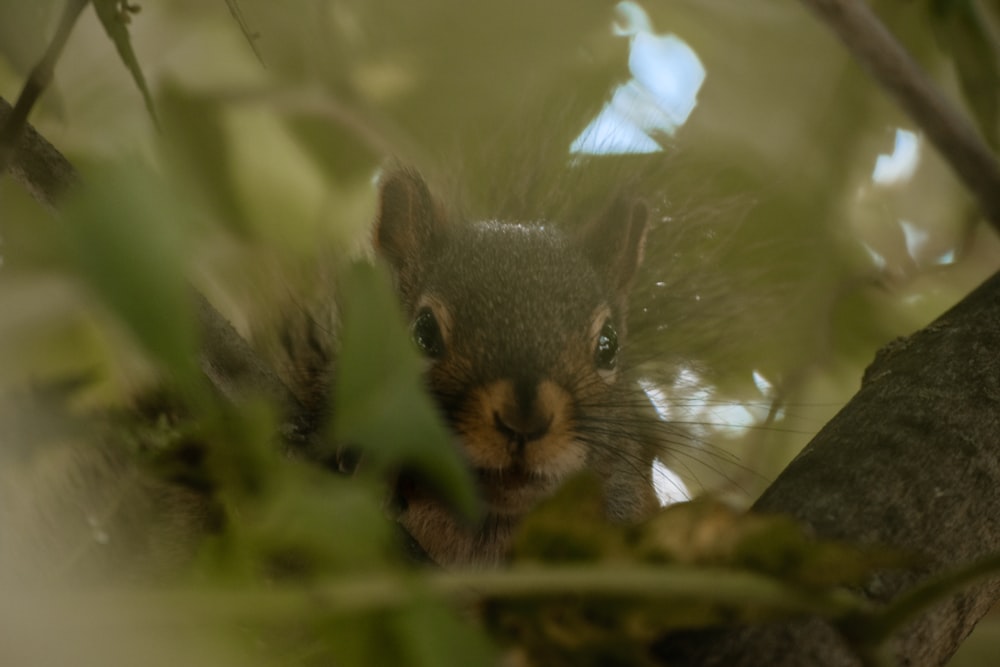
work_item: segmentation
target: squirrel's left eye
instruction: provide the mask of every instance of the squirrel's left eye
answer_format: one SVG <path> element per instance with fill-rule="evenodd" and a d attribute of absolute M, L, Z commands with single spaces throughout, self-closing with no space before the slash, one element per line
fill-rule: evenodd
<path fill-rule="evenodd" d="M 611 370 L 615 368 L 619 349 L 618 335 L 611 321 L 606 320 L 599 333 L 595 353 L 595 362 L 598 368 L 604 370 Z"/>
<path fill-rule="evenodd" d="M 436 318 L 430 308 L 425 307 L 419 311 L 411 327 L 411 334 L 414 341 L 420 350 L 430 358 L 438 358 L 444 353 L 444 340 Z"/>

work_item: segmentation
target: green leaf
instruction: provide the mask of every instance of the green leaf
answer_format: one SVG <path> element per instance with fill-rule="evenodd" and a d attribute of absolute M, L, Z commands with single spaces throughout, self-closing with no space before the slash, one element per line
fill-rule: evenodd
<path fill-rule="evenodd" d="M 393 533 L 380 504 L 381 497 L 375 485 L 367 485 L 358 480 L 346 480 L 327 474 L 311 475 L 303 473 L 288 475 L 285 482 L 255 528 L 257 544 L 267 575 L 306 578 L 333 571 L 363 572 L 386 565 L 392 552 Z"/>
<path fill-rule="evenodd" d="M 542 502 L 522 521 L 515 535 L 512 552 L 515 561 L 569 562 L 598 562 L 620 556 L 625 549 L 623 527 L 608 522 L 604 509 L 604 498 L 600 482 L 594 473 L 583 473 L 566 482 L 554 496 Z"/>
<path fill-rule="evenodd" d="M 375 154 L 370 143 L 362 135 L 366 133 L 375 133 L 379 131 L 375 123 L 364 118 L 364 114 L 359 109 L 357 116 L 370 124 L 363 132 L 331 122 L 328 118 L 312 117 L 305 114 L 289 114 L 285 122 L 292 137 L 329 179 L 340 182 L 350 182 L 365 178 L 378 166 L 381 156 Z"/>
<path fill-rule="evenodd" d="M 138 12 L 138 6 L 129 5 L 127 0 L 93 0 L 93 4 L 99 19 L 108 35 L 114 43 L 120 57 L 132 76 L 143 97 L 147 109 L 155 124 L 157 119 L 153 101 L 141 69 L 131 44 L 127 27 L 131 13 Z"/>
<path fill-rule="evenodd" d="M 323 624 L 322 633 L 329 638 L 329 643 L 317 652 L 330 664 L 342 665 L 346 667 L 366 667 L 370 665 L 395 665 L 404 664 L 405 656 L 392 635 L 391 624 L 392 611 L 379 610 L 365 614 L 339 617 Z M 321 664 L 314 660 L 312 664 Z"/>
<path fill-rule="evenodd" d="M 748 569 L 770 575 L 787 583 L 809 589 L 823 590 L 844 586 L 861 586 L 876 570 L 903 567 L 911 560 L 899 551 L 869 546 L 858 546 L 842 542 L 817 540 L 806 533 L 804 528 L 790 517 L 776 516 L 760 516 L 743 528 L 744 533 L 736 546 L 734 556 L 736 564 Z"/>
<path fill-rule="evenodd" d="M 492 665 L 496 664 L 495 652 L 481 630 L 459 619 L 453 611 L 448 609 L 439 602 L 430 598 L 418 599 L 413 604 L 400 610 L 396 615 L 395 624 L 399 644 L 404 648 L 403 653 L 408 657 L 407 664 L 417 667 L 470 667 Z"/>
<path fill-rule="evenodd" d="M 104 303 L 124 322 L 142 345 L 184 388 L 195 388 L 200 381 L 197 359 L 196 332 L 185 275 L 185 254 L 178 222 L 184 219 L 173 197 L 145 171 L 131 164 L 89 173 L 88 188 L 79 192 L 66 208 L 67 235 L 78 269 Z"/>
<path fill-rule="evenodd" d="M 411 343 L 399 311 L 397 300 L 385 270 L 370 264 L 357 262 L 344 272 L 339 283 L 343 316 L 340 353 L 334 391 L 334 439 L 355 446 L 378 467 L 407 467 L 425 476 L 458 509 L 471 517 L 477 505 L 474 485 L 452 442 L 452 438 L 421 385 L 421 361 Z"/>
<path fill-rule="evenodd" d="M 248 232 L 247 221 L 242 202 L 234 187 L 232 155 L 218 102 L 186 93 L 176 86 L 168 84 L 163 87 L 161 101 L 164 123 L 163 143 L 166 154 L 170 157 L 174 175 L 194 200 L 205 202 L 234 233 L 245 237 Z"/>
<path fill-rule="evenodd" d="M 165 449 L 156 461 L 158 470 L 176 481 L 193 480 L 198 488 L 209 492 L 227 514 L 224 531 L 213 538 L 203 552 L 201 565 L 205 574 L 219 576 L 230 581 L 309 581 L 334 572 L 364 572 L 390 565 L 394 532 L 382 509 L 382 488 L 368 480 L 338 476 L 284 456 L 275 443 L 276 419 L 273 408 L 265 402 L 248 401 L 237 407 L 218 405 L 210 419 L 193 425 L 191 435 Z"/>
<path fill-rule="evenodd" d="M 836 541 L 816 539 L 804 526 L 788 516 L 738 512 L 723 503 L 708 498 L 669 506 L 640 527 L 636 554 L 645 561 L 720 566 L 760 573 L 800 588 L 825 589 L 846 585 L 859 585 L 877 569 L 903 567 L 910 560 L 898 551 L 870 546 L 858 546 Z"/>

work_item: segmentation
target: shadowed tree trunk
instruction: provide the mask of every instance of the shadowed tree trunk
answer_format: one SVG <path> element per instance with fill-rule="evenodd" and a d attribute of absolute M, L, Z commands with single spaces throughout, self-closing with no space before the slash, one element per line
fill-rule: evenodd
<path fill-rule="evenodd" d="M 866 585 L 863 593 L 874 602 L 886 602 L 928 577 L 1000 552 L 1000 274 L 995 275 L 953 308 L 923 330 L 885 346 L 867 370 L 860 391 L 808 445 L 760 498 L 754 509 L 791 514 L 812 527 L 819 536 L 867 544 L 890 545 L 920 555 L 920 565 L 911 570 L 879 574 Z M 831 625 L 817 621 L 801 621 L 674 637 L 658 646 L 658 654 L 693 665 L 847 667 L 861 664 Z M 978 621 L 1000 597 L 1000 579 L 994 578 L 960 591 L 915 619 L 897 638 L 893 648 L 900 665 L 944 665 Z"/>

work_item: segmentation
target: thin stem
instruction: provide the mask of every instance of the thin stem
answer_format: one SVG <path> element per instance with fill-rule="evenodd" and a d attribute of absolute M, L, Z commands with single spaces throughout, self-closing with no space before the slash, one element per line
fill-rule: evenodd
<path fill-rule="evenodd" d="M 461 601 L 483 597 L 516 598 L 581 594 L 629 597 L 633 599 L 690 598 L 722 605 L 751 605 L 790 614 L 817 614 L 835 617 L 862 614 L 868 604 L 842 590 L 828 593 L 803 592 L 761 575 L 718 569 L 675 567 L 668 568 L 579 566 L 554 568 L 525 568 L 502 571 L 435 572 L 419 577 L 383 574 L 331 581 L 304 588 L 239 589 L 101 590 L 76 594 L 56 594 L 44 604 L 38 591 L 24 592 L 25 603 L 7 604 L 1 610 L 17 610 L 19 621 L 26 622 L 33 611 L 42 614 L 55 607 L 70 610 L 82 608 L 128 609 L 152 621 L 181 624 L 220 620 L 266 621 L 301 612 L 315 612 L 317 607 L 331 614 L 355 614 L 401 607 L 423 593 Z M 83 614 L 67 614 L 83 624 L 102 621 Z"/>
<path fill-rule="evenodd" d="M 985 217 L 1000 231 L 1000 165 L 969 120 L 939 91 L 930 79 L 886 28 L 863 0 L 801 0 L 804 4 L 822 19 L 870 73 L 922 129 L 977 199 Z"/>
<path fill-rule="evenodd" d="M 0 174 L 4 173 L 11 161 L 20 137 L 27 124 L 27 119 L 34 105 L 51 82 L 55 66 L 78 18 L 90 0 L 68 0 L 56 31 L 47 49 L 28 77 L 12 110 L 6 121 L 0 129 Z"/>
<path fill-rule="evenodd" d="M 624 567 L 598 567 L 591 566 L 545 567 L 477 572 L 453 572 L 430 575 L 425 581 L 432 592 L 448 596 L 464 593 L 510 598 L 566 594 L 619 595 L 637 598 L 689 597 L 720 604 L 754 604 L 791 613 L 811 613 L 837 617 L 864 612 L 868 607 L 860 599 L 841 590 L 825 593 L 812 591 L 804 592 L 762 575 L 718 568 L 628 566 Z"/>

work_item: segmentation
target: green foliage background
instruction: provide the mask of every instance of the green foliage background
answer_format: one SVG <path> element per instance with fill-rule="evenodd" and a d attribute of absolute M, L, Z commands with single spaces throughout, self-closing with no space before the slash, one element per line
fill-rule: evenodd
<path fill-rule="evenodd" d="M 127 664 L 151 640 L 167 663 L 321 662 L 333 646 L 342 664 L 475 664 L 491 652 L 481 635 L 399 568 L 379 516 L 377 480 L 335 481 L 279 457 L 268 445 L 278 417 L 261 401 L 236 414 L 208 397 L 191 355 L 197 344 L 186 296 L 191 281 L 246 334 L 276 320 L 283 303 L 327 290 L 320 267 L 360 255 L 374 211 L 373 176 L 388 157 L 419 167 L 447 198 L 477 216 L 512 210 L 539 216 L 572 209 L 591 189 L 555 177 L 569 144 L 627 73 L 627 40 L 612 34 L 613 3 L 572 0 L 496 3 L 299 0 L 295 2 L 173 0 L 143 3 L 127 28 L 156 112 L 158 130 L 130 73 L 92 10 L 84 11 L 32 123 L 80 168 L 89 188 L 57 222 L 8 179 L 0 180 L 0 410 L 5 482 L 18 498 L 29 471 L 59 469 L 60 447 L 92 442 L 83 415 L 116 408 L 164 376 L 202 410 L 208 441 L 231 443 L 214 454 L 224 512 L 249 517 L 247 534 L 228 534 L 202 550 L 194 580 L 212 585 L 260 585 L 269 554 L 289 550 L 333 573 L 389 572 L 407 596 L 404 604 L 379 603 L 371 591 L 327 615 L 283 599 L 253 598 L 250 618 L 274 631 L 263 647 L 239 641 L 246 628 L 206 602 L 198 613 L 215 622 L 184 624 L 190 641 L 166 641 L 160 626 L 112 599 L 91 614 L 130 638 L 110 647 L 95 641 L 71 598 L 62 598 L 44 623 L 82 633 L 66 646 L 84 647 L 109 664 Z M 925 141 L 914 177 L 887 187 L 871 183 L 876 156 L 891 153 L 896 128 L 913 128 L 825 30 L 797 4 L 752 0 L 678 0 L 645 6 L 657 31 L 677 33 L 698 53 L 708 71 L 698 107 L 661 156 L 618 162 L 598 174 L 611 190 L 635 168 L 648 175 L 637 187 L 658 214 L 640 292 L 651 323 L 666 325 L 664 336 L 643 340 L 662 362 L 650 372 L 669 384 L 680 362 L 700 370 L 719 408 L 698 413 L 701 422 L 727 422 L 730 402 L 751 406 L 758 428 L 705 428 L 706 447 L 682 454 L 675 463 L 689 485 L 748 504 L 851 394 L 878 346 L 924 325 L 998 267 L 998 240 L 979 220 L 973 202 Z M 997 135 L 995 9 L 990 3 L 882 1 L 874 7 L 947 92 L 965 103 L 993 145 Z M 0 94 L 11 101 L 48 42 L 62 2 L 0 0 Z M 414 360 L 399 362 L 410 379 L 364 388 L 368 375 L 356 372 L 340 394 L 381 406 L 418 403 Z M 387 452 L 389 464 L 411 456 L 468 504 L 468 486 L 446 448 Z M 359 339 L 347 366 L 409 353 L 399 325 L 387 342 Z M 341 423 L 354 436 L 396 442 L 411 427 L 375 416 L 370 423 Z M 60 664 L 59 648 L 45 644 L 46 631 L 23 622 L 22 647 L 33 647 L 39 664 Z M 363 272 L 347 288 L 364 302 L 380 303 L 386 287 Z M 61 407 L 25 408 L 26 387 L 48 391 L 55 385 Z M 909 253 L 899 221 L 907 220 L 927 235 L 923 252 Z M 24 596 L 0 604 L 0 617 L 32 618 Z M 365 312 L 375 330 L 397 317 L 384 302 Z M 754 370 L 769 380 L 776 392 L 763 396 L 753 382 Z M 780 403 L 784 418 L 766 422 L 768 411 Z M 659 281 L 678 288 L 665 297 L 654 289 Z M 934 263 L 951 250 L 954 263 Z M 864 247 L 885 258 L 880 267 Z"/>

